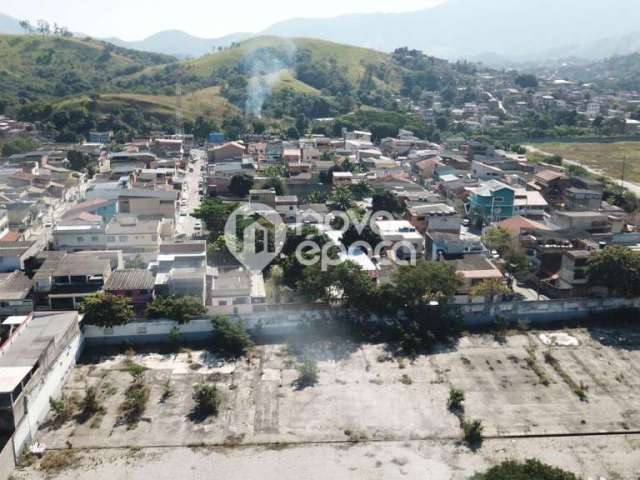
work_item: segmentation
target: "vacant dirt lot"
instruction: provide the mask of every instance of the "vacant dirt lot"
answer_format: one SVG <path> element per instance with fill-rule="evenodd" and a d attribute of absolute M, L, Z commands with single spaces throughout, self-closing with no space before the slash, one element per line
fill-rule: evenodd
<path fill-rule="evenodd" d="M 621 179 L 623 164 L 626 159 L 625 176 L 626 181 L 640 182 L 640 142 L 616 142 L 614 143 L 545 143 L 533 145 L 537 148 L 545 152 L 562 156 L 568 160 L 576 161 L 587 167 L 594 169 L 617 180 Z"/>
<path fill-rule="evenodd" d="M 44 425 L 37 439 L 49 449 L 72 448 L 74 460 L 56 475 L 64 479 L 197 478 L 355 478 L 414 478 L 461 479 L 504 458 L 539 458 L 590 478 L 625 479 L 640 475 L 640 415 L 640 339 L 625 331 L 570 331 L 580 345 L 565 347 L 544 345 L 537 332 L 510 335 L 502 345 L 489 336 L 463 337 L 457 349 L 410 360 L 391 359 L 380 346 L 316 344 L 302 348 L 273 345 L 257 347 L 249 358 L 226 364 L 202 352 L 122 355 L 101 358 L 77 367 L 66 388 L 66 395 L 83 397 L 88 386 L 96 386 L 106 413 L 82 424 L 72 418 L 60 426 Z M 151 391 L 142 420 L 132 428 L 121 421 L 119 409 L 132 376 L 124 369 L 127 359 L 145 366 L 144 381 Z M 486 441 L 476 453 L 460 444 L 460 421 L 447 411 L 447 397 L 452 386 L 466 392 L 465 417 L 483 420 Z M 224 396 L 219 416 L 193 421 L 193 385 L 203 381 L 217 384 Z M 294 386 L 298 374 L 296 367 L 303 356 L 318 360 L 319 380 L 315 386 L 300 390 Z M 45 478 L 38 462 L 16 473 L 19 479 Z"/>

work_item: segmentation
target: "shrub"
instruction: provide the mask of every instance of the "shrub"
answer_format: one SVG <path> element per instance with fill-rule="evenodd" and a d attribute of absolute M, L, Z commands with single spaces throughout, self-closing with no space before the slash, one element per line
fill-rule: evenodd
<path fill-rule="evenodd" d="M 480 420 L 465 420 L 462 425 L 463 429 L 463 438 L 465 443 L 471 448 L 477 448 L 481 446 L 483 439 L 483 432 L 484 428 Z"/>
<path fill-rule="evenodd" d="M 447 404 L 449 411 L 456 414 L 464 412 L 464 404 L 465 396 L 463 391 L 453 388 L 449 391 L 449 396 Z"/>
<path fill-rule="evenodd" d="M 242 324 L 233 322 L 226 316 L 222 315 L 212 317 L 211 322 L 213 329 L 213 349 L 217 352 L 229 357 L 239 357 L 246 353 L 247 350 L 253 346 L 252 340 Z"/>
<path fill-rule="evenodd" d="M 126 364 L 126 369 L 128 373 L 130 373 L 134 381 L 141 381 L 144 375 L 144 373 L 147 369 L 145 366 L 141 365 L 127 359 Z"/>
<path fill-rule="evenodd" d="M 120 407 L 120 410 L 123 418 L 128 425 L 136 425 L 145 410 L 148 399 L 150 394 L 149 387 L 145 385 L 140 381 L 134 381 L 128 388 L 125 393 L 125 400 Z"/>
<path fill-rule="evenodd" d="M 298 389 L 302 389 L 313 386 L 318 382 L 318 373 L 317 364 L 314 360 L 306 359 L 298 368 L 299 375 L 295 383 Z"/>
<path fill-rule="evenodd" d="M 95 415 L 100 413 L 104 413 L 104 408 L 98 399 L 96 387 L 89 387 L 86 392 L 85 396 L 80 405 L 81 409 L 81 415 L 84 420 L 88 419 Z"/>
<path fill-rule="evenodd" d="M 578 480 L 578 477 L 572 473 L 549 465 L 544 464 L 537 460 L 533 459 L 529 459 L 522 463 L 512 460 L 508 460 L 491 468 L 485 472 L 474 475 L 471 480 L 527 480 L 531 479 L 540 480 Z"/>
<path fill-rule="evenodd" d="M 168 318 L 182 324 L 189 322 L 192 318 L 205 313 L 205 309 L 197 298 L 190 296 L 173 296 L 169 297 L 158 297 L 149 304 L 145 313 L 147 318 L 154 319 Z"/>
<path fill-rule="evenodd" d="M 193 399 L 196 403 L 196 412 L 204 416 L 214 415 L 214 416 L 218 414 L 221 401 L 220 393 L 214 384 L 199 384 L 194 386 Z"/>
<path fill-rule="evenodd" d="M 55 399 L 50 397 L 49 401 L 50 407 L 53 412 L 55 417 L 54 419 L 55 423 L 59 425 L 67 421 L 73 414 L 73 403 L 66 396 L 62 395 L 60 399 Z"/>

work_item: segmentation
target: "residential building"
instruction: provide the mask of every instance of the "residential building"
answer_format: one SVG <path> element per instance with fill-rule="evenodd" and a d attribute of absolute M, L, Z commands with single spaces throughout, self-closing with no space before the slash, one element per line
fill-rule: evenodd
<path fill-rule="evenodd" d="M 240 142 L 229 142 L 221 145 L 217 145 L 208 150 L 208 159 L 209 163 L 218 163 L 241 160 L 246 150 L 246 148 L 244 144 Z"/>
<path fill-rule="evenodd" d="M 103 250 L 106 248 L 105 225 L 100 217 L 96 217 L 97 221 L 91 222 L 83 222 L 76 220 L 69 223 L 59 223 L 53 226 L 52 233 L 54 249 L 59 250 L 74 251 L 89 250 Z"/>
<path fill-rule="evenodd" d="M 463 293 L 468 294 L 472 288 L 483 281 L 492 279 L 503 280 L 504 276 L 500 270 L 483 254 L 474 253 L 466 255 L 461 259 L 451 261 L 455 267 L 456 271 L 463 280 L 463 286 L 458 293 Z"/>
<path fill-rule="evenodd" d="M 0 242 L 0 272 L 12 272 L 16 270 L 25 270 L 25 263 L 30 258 L 36 255 L 41 250 L 41 246 L 35 241 L 17 241 L 13 242 Z"/>
<path fill-rule="evenodd" d="M 123 191 L 118 197 L 118 213 L 126 215 L 141 216 L 172 219 L 176 221 L 179 215 L 179 192 L 172 190 L 153 190 L 134 189 Z"/>
<path fill-rule="evenodd" d="M 407 219 L 422 235 L 428 230 L 433 230 L 459 232 L 462 222 L 462 218 L 458 216 L 455 208 L 442 203 L 434 204 L 420 204 L 407 207 Z"/>
<path fill-rule="evenodd" d="M 515 190 L 511 187 L 503 183 L 496 180 L 491 180 L 482 184 L 478 187 L 468 189 L 470 193 L 469 200 L 469 215 L 475 223 L 479 224 L 486 225 L 514 216 L 515 208 Z"/>
<path fill-rule="evenodd" d="M 298 208 L 298 197 L 295 195 L 286 195 L 282 196 L 275 196 L 275 209 L 282 217 L 286 222 L 292 222 L 296 221 Z"/>
<path fill-rule="evenodd" d="M 59 252 L 48 252 L 44 262 L 34 275 L 34 291 L 36 302 L 36 308 L 47 308 L 51 310 L 76 310 L 82 302 L 84 297 L 101 290 L 113 271 L 122 267 L 122 253 L 118 251 L 84 251 L 75 253 Z"/>
<path fill-rule="evenodd" d="M 148 220 L 144 220 L 137 217 L 121 215 L 115 218 L 105 227 L 106 249 L 121 250 L 128 253 L 134 253 L 153 252 L 157 251 L 163 237 L 168 240 L 173 238 L 173 223 L 169 220 L 160 220 L 154 219 Z"/>
<path fill-rule="evenodd" d="M 519 215 L 521 216 L 539 220 L 543 219 L 549 206 L 548 202 L 545 199 L 540 192 L 533 190 L 528 190 L 521 188 L 515 188 L 514 211 L 514 215 Z"/>
<path fill-rule="evenodd" d="M 58 396 L 62 386 L 70 374 L 80 353 L 81 343 L 77 311 L 52 313 L 35 313 L 22 316 L 12 316 L 3 322 L 3 327 L 10 329 L 9 337 L 0 348 L 0 437 L 11 439 L 14 454 L 18 457 L 27 443 L 32 441 L 34 432 L 37 432 L 50 409 L 50 399 Z"/>
<path fill-rule="evenodd" d="M 149 265 L 149 269 L 156 274 L 155 283 L 155 291 L 157 295 L 166 295 L 193 296 L 201 300 L 203 306 L 210 301 L 210 290 L 211 281 L 206 262 L 206 241 L 194 241 L 178 243 L 164 243 L 160 245 L 157 260 Z"/>
<path fill-rule="evenodd" d="M 33 286 L 32 282 L 23 272 L 17 271 L 9 273 L 4 273 L 0 274 L 0 316 L 3 317 L 13 315 L 25 315 L 33 312 L 33 302 L 31 297 L 31 293 Z"/>
<path fill-rule="evenodd" d="M 266 300 L 266 296 L 263 277 L 260 272 L 253 272 L 242 269 L 237 269 L 222 271 L 215 269 L 212 282 L 211 297 L 211 308 L 213 312 L 220 313 L 234 314 L 249 313 L 253 311 L 255 305 L 265 304 Z"/>
<path fill-rule="evenodd" d="M 571 290 L 586 286 L 588 281 L 587 268 L 587 263 L 588 259 L 593 253 L 587 250 L 570 250 L 563 252 L 562 257 L 561 266 L 556 285 L 557 288 L 563 290 Z"/>
<path fill-rule="evenodd" d="M 577 188 L 572 187 L 566 189 L 564 193 L 565 202 L 565 206 L 568 210 L 581 211 L 594 211 L 600 209 L 602 202 L 602 191 Z"/>
<path fill-rule="evenodd" d="M 552 215 L 552 223 L 562 229 L 566 229 L 579 230 L 591 233 L 608 233 L 612 231 L 612 223 L 607 214 L 594 211 L 555 211 Z"/>
<path fill-rule="evenodd" d="M 135 311 L 138 316 L 143 316 L 148 304 L 153 301 L 154 295 L 155 279 L 152 272 L 148 270 L 131 269 L 115 270 L 104 284 L 104 291 L 111 294 L 124 297 L 129 298 Z"/>
<path fill-rule="evenodd" d="M 383 253 L 393 260 L 407 260 L 421 258 L 424 253 L 424 238 L 410 222 L 406 220 L 379 220 L 375 222 L 380 236 L 385 244 Z"/>

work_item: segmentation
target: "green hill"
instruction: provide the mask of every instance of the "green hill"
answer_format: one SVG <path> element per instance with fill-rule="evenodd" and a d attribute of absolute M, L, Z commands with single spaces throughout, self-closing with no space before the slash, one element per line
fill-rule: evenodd
<path fill-rule="evenodd" d="M 46 98 L 57 98 L 76 94 L 102 90 L 114 78 L 132 73 L 151 65 L 176 61 L 173 57 L 164 55 L 120 48 L 107 43 L 90 39 L 80 39 L 72 37 L 0 35 L 0 99 L 8 103 L 15 103 L 18 98 L 25 100 L 36 100 Z"/>
<path fill-rule="evenodd" d="M 396 110 L 398 94 L 418 99 L 425 91 L 440 91 L 452 98 L 459 94 L 458 88 L 475 85 L 475 67 L 469 64 L 450 63 L 407 49 L 400 49 L 391 54 L 319 40 L 300 38 L 256 37 L 197 59 L 179 62 L 169 56 L 124 49 L 104 42 L 89 39 L 25 36 L 0 36 L 0 81 L 8 87 L 1 90 L 10 112 L 22 119 L 37 122 L 59 139 L 72 140 L 75 132 L 84 135 L 92 128 L 108 128 L 139 135 L 155 128 L 167 129 L 176 104 L 176 85 L 182 85 L 184 116 L 189 128 L 197 121 L 200 133 L 230 121 L 236 126 L 264 117 L 267 124 L 304 127 L 310 119 L 320 117 L 337 117 L 362 108 L 383 111 Z M 369 123 L 376 123 L 376 115 L 368 114 Z"/>

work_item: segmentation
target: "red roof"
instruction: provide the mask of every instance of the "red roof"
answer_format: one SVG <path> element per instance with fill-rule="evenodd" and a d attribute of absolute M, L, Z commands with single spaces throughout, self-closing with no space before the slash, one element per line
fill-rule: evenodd
<path fill-rule="evenodd" d="M 22 237 L 22 235 L 19 231 L 9 230 L 4 236 L 0 238 L 0 242 L 15 242 L 19 241 Z"/>

